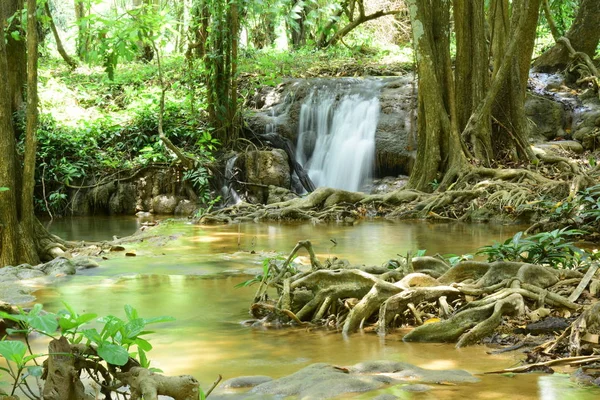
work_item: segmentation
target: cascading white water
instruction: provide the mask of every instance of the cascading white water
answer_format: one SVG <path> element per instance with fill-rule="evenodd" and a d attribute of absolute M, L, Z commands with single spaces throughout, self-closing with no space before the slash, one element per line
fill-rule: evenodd
<path fill-rule="evenodd" d="M 301 106 L 297 150 L 296 158 L 305 168 L 316 186 L 324 186 L 353 191 L 359 190 L 372 173 L 375 145 L 375 132 L 377 127 L 380 106 L 378 98 L 379 86 L 378 81 L 364 81 L 360 83 L 356 83 L 352 91 L 347 90 L 337 101 L 340 88 L 320 87 L 316 89 L 309 95 Z"/>
<path fill-rule="evenodd" d="M 222 197 L 225 205 L 233 205 L 237 204 L 241 202 L 241 198 L 237 192 L 233 187 L 233 182 L 235 178 L 234 166 L 237 159 L 237 155 L 236 155 L 229 158 L 226 163 L 225 172 L 225 181 L 223 186 L 221 190 Z"/>

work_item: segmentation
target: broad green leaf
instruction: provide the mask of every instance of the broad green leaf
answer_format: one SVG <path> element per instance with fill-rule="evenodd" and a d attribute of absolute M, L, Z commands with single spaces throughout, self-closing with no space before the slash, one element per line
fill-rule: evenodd
<path fill-rule="evenodd" d="M 143 330 L 144 329 L 146 324 L 144 319 L 142 318 L 131 319 L 124 327 L 125 335 L 125 337 L 130 339 L 134 338 L 140 334 Z"/>
<path fill-rule="evenodd" d="M 153 347 L 152 346 L 149 342 L 144 339 L 140 338 L 136 338 L 136 339 L 134 342 L 138 347 L 140 350 L 140 352 L 145 351 L 147 352 L 148 351 L 152 350 Z"/>
<path fill-rule="evenodd" d="M 81 315 L 77 317 L 77 323 L 78 325 L 82 325 L 91 321 L 97 318 L 97 314 L 91 313 L 87 313 L 85 314 L 81 314 Z"/>
<path fill-rule="evenodd" d="M 118 345 L 110 343 L 104 342 L 98 346 L 97 351 L 98 355 L 108 363 L 111 364 L 121 366 L 126 364 L 129 359 L 129 355 L 126 349 Z"/>
<path fill-rule="evenodd" d="M 36 315 L 27 317 L 27 322 L 31 327 L 40 332 L 51 334 L 55 332 L 58 328 L 58 322 L 54 314 L 47 314 L 43 315 Z"/>
<path fill-rule="evenodd" d="M 130 305 L 128 304 L 124 307 L 126 315 L 129 321 L 131 321 L 135 319 L 138 319 L 139 317 L 137 310 Z M 151 150 L 153 151 L 152 147 Z"/>
<path fill-rule="evenodd" d="M 93 329 L 87 329 L 82 332 L 83 336 L 87 338 L 90 341 L 98 344 L 102 342 L 102 338 L 101 336 L 96 329 L 92 328 Z"/>
<path fill-rule="evenodd" d="M 140 363 L 143 368 L 148 368 L 150 364 L 147 358 L 145 351 L 140 348 L 139 351 L 139 359 Z"/>
<path fill-rule="evenodd" d="M 19 365 L 21 365 L 27 350 L 27 348 L 25 344 L 19 341 L 8 340 L 0 341 L 0 355 L 6 359 L 14 362 Z"/>
<path fill-rule="evenodd" d="M 0 310 L 0 318 L 6 319 L 17 322 L 21 322 L 26 320 L 26 317 L 22 315 L 16 314 L 9 314 L 5 312 L 1 312 Z"/>

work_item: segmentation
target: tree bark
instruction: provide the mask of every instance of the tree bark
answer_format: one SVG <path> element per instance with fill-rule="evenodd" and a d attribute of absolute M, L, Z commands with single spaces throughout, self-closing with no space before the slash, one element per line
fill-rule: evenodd
<path fill-rule="evenodd" d="M 584 52 L 593 59 L 600 39 L 600 30 L 599 26 L 600 16 L 600 1 L 596 0 L 580 0 L 580 3 L 577 14 L 573 23 L 565 35 L 569 40 L 574 49 L 579 52 Z M 554 72 L 565 69 L 570 60 L 569 52 L 566 47 L 559 43 L 557 43 L 538 58 L 533 65 L 535 71 L 544 72 Z"/>
<path fill-rule="evenodd" d="M 10 189 L 0 193 L 0 267 L 6 265 L 16 265 L 19 260 L 18 229 L 16 189 L 17 185 L 16 176 L 16 154 L 15 137 L 12 122 L 12 108 L 10 92 L 11 87 L 8 68 L 5 40 L 0 40 L 0 154 L 2 154 L 2 162 L 0 162 L 0 185 Z M 4 38 L 5 33 L 4 26 L 4 20 L 3 16 L 0 20 L 0 38 Z"/>
<path fill-rule="evenodd" d="M 484 3 L 479 1 L 469 0 L 454 0 L 454 15 L 457 49 L 455 74 L 456 78 L 457 114 L 457 125 L 459 131 L 463 131 L 471 115 L 484 98 L 489 86 L 489 49 L 486 41 Z M 482 121 L 481 127 L 476 136 L 471 137 L 469 142 L 472 148 L 473 156 L 485 164 L 489 166 L 492 156 L 490 116 L 488 112 L 481 115 Z"/>
<path fill-rule="evenodd" d="M 25 40 L 15 40 L 10 33 L 16 30 L 21 38 L 25 38 L 24 27 L 20 26 L 20 18 L 15 18 L 10 26 L 5 26 L 5 31 L 7 34 L 7 38 L 5 50 L 6 54 L 6 59 L 10 61 L 5 72 L 8 79 L 9 89 L 9 98 L 11 102 L 11 108 L 13 113 L 19 110 L 23 104 L 23 87 L 26 81 L 26 44 Z M 18 11 L 23 9 L 23 0 L 2 0 L 0 3 L 0 16 L 4 21 L 14 14 Z"/>
<path fill-rule="evenodd" d="M 417 54 L 418 88 L 418 139 L 418 145 L 415 166 L 410 177 L 407 187 L 429 192 L 432 183 L 439 178 L 451 179 L 466 165 L 466 158 L 462 148 L 456 125 L 456 105 L 454 99 L 454 88 L 449 47 L 449 4 L 442 0 L 409 0 L 408 2 L 413 30 L 413 45 Z"/>
<path fill-rule="evenodd" d="M 514 159 L 533 159 L 533 154 L 528 142 L 529 132 L 529 127 L 525 113 L 524 105 L 526 94 L 526 89 L 535 39 L 540 7 L 540 0 L 520 0 L 517 2 L 513 2 L 510 26 L 510 31 L 515 33 L 511 39 L 514 43 L 514 51 L 510 53 L 510 45 L 503 51 L 501 44 L 496 47 L 499 52 L 496 56 L 501 58 L 508 68 L 506 76 L 497 76 L 500 84 L 499 90 L 492 107 L 492 113 L 494 120 L 492 135 L 494 158 L 499 159 L 509 156 Z"/>

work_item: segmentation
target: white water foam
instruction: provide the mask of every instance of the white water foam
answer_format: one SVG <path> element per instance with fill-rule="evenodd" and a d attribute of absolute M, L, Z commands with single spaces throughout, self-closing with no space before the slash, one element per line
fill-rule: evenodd
<path fill-rule="evenodd" d="M 352 191 L 358 191 L 372 175 L 375 146 L 375 133 L 379 116 L 380 106 L 378 98 L 379 86 L 378 81 L 361 81 L 359 90 L 355 87 L 338 96 L 340 88 L 320 87 L 312 91 L 301 106 L 299 125 L 299 132 L 296 158 L 306 168 L 316 187 L 324 186 Z"/>

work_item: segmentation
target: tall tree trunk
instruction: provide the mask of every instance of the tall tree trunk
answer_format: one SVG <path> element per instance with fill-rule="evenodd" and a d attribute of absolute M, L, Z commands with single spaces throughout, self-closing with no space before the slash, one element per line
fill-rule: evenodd
<path fill-rule="evenodd" d="M 484 3 L 476 0 L 454 0 L 454 17 L 457 49 L 455 66 L 457 106 L 457 122 L 458 130 L 462 132 L 466 126 L 470 116 L 484 98 L 489 86 L 489 51 L 486 39 Z M 488 166 L 492 155 L 491 136 L 491 124 L 482 123 L 481 129 L 468 141 L 472 148 L 472 155 Z M 482 115 L 482 119 L 489 121 L 489 114 Z"/>
<path fill-rule="evenodd" d="M 492 109 L 492 113 L 494 121 L 492 129 L 492 140 L 495 158 L 499 159 L 508 156 L 514 158 L 531 159 L 532 155 L 528 140 L 530 128 L 525 113 L 524 105 L 531 58 L 533 52 L 540 7 L 540 0 L 520 0 L 512 2 L 512 12 L 510 26 L 510 32 L 519 33 L 516 48 L 512 54 L 508 54 L 506 43 L 504 38 L 508 36 L 508 32 L 493 32 L 493 39 L 500 38 L 502 42 L 493 45 L 497 52 L 494 56 L 500 58 L 502 63 L 509 63 L 510 67 L 509 73 L 504 78 Z M 504 2 L 503 9 L 508 9 L 507 0 L 498 0 Z M 507 25 L 495 25 L 503 30 Z M 494 63 L 500 68 L 501 64 Z"/>
<path fill-rule="evenodd" d="M 0 164 L 0 186 L 9 187 L 8 191 L 0 192 L 0 266 L 23 263 L 38 264 L 41 255 L 46 259 L 62 254 L 66 243 L 48 233 L 34 215 L 33 208 L 33 189 L 34 185 L 37 118 L 37 59 L 38 55 L 37 34 L 36 0 L 28 0 L 27 22 L 28 26 L 27 45 L 27 105 L 26 112 L 27 120 L 23 161 L 18 158 L 16 146 L 17 137 L 12 120 L 14 110 L 11 100 L 17 96 L 10 91 L 16 90 L 21 97 L 24 84 L 12 85 L 10 79 L 9 61 L 10 54 L 4 40 L 0 40 L 0 153 L 2 157 Z M 0 38 L 5 37 L 4 18 L 0 18 Z"/>
<path fill-rule="evenodd" d="M 416 161 L 407 186 L 420 190 L 430 190 L 433 182 L 440 178 L 450 179 L 462 170 L 466 163 L 466 158 L 462 150 L 455 120 L 456 113 L 449 47 L 449 6 L 442 0 L 408 0 L 413 30 L 413 45 L 417 54 L 418 88 L 418 143 Z"/>
<path fill-rule="evenodd" d="M 568 31 L 565 35 L 575 50 L 579 52 L 583 52 L 593 58 L 600 39 L 600 1 L 596 0 L 581 0 L 576 17 Z M 536 71 L 547 72 L 552 72 L 565 69 L 570 60 L 569 52 L 564 45 L 558 43 L 544 53 L 535 61 L 533 66 Z"/>
<path fill-rule="evenodd" d="M 25 141 L 20 209 L 21 229 L 22 233 L 21 242 L 21 253 L 28 262 L 37 264 L 39 260 L 34 241 L 34 222 L 35 218 L 34 211 L 35 166 L 36 160 L 37 139 L 36 135 L 38 123 L 38 47 L 37 24 L 37 0 L 27 0 L 27 96 Z"/>
<path fill-rule="evenodd" d="M 7 60 L 7 52 L 4 40 L 0 40 L 0 154 L 2 154 L 2 162 L 0 162 L 0 185 L 10 190 L 0 192 L 0 266 L 18 264 L 19 258 L 19 240 L 16 190 L 17 186 L 16 173 L 16 156 L 15 137 L 12 122 L 12 108 L 10 92 L 11 86 L 9 79 L 9 70 Z M 4 38 L 4 16 L 0 20 L 0 38 Z"/>
<path fill-rule="evenodd" d="M 10 32 L 17 31 L 20 37 L 24 38 L 25 32 L 24 27 L 20 26 L 20 18 L 14 18 L 10 26 L 5 26 L 5 30 L 8 34 L 6 39 L 7 43 L 5 48 L 7 60 L 11 60 L 5 73 L 8 78 L 9 90 L 12 111 L 15 112 L 20 109 L 23 104 L 24 99 L 22 94 L 23 86 L 26 81 L 26 45 L 25 40 L 15 40 Z M 0 0 L 0 18 L 7 19 L 18 11 L 23 9 L 23 0 Z"/>

